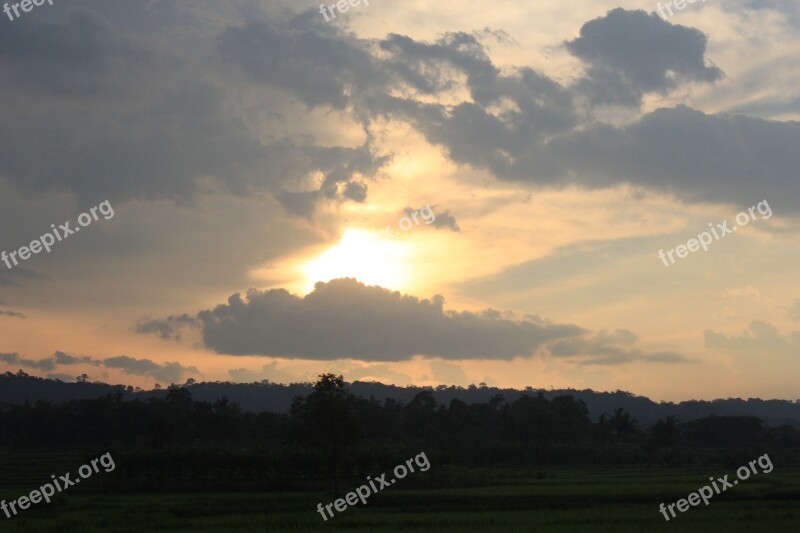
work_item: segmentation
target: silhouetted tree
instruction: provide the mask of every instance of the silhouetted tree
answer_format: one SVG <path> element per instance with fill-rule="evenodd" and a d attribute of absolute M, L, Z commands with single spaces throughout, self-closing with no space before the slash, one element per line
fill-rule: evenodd
<path fill-rule="evenodd" d="M 610 422 L 610 428 L 617 441 L 626 441 L 631 437 L 638 428 L 638 424 L 624 408 L 618 408 L 614 410 L 614 415 Z"/>
<path fill-rule="evenodd" d="M 314 391 L 305 398 L 297 397 L 291 406 L 290 415 L 294 421 L 295 436 L 302 442 L 310 443 L 322 449 L 326 459 L 329 474 L 332 478 L 334 495 L 338 496 L 338 482 L 339 472 L 344 454 L 355 439 L 356 426 L 351 416 L 351 411 L 355 398 L 346 391 L 343 375 L 322 374 L 313 387 Z"/>
<path fill-rule="evenodd" d="M 671 416 L 667 416 L 665 420 L 658 420 L 651 430 L 651 441 L 654 447 L 663 447 L 670 448 L 678 445 L 680 441 L 680 432 L 678 429 L 675 417 Z"/>

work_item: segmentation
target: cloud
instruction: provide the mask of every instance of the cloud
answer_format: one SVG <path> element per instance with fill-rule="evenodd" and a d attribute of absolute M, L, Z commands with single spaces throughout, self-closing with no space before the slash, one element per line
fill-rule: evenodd
<path fill-rule="evenodd" d="M 654 13 L 649 15 L 643 11 L 628 11 L 618 8 L 608 12 L 605 16 L 588 22 L 580 29 L 580 37 L 565 43 L 566 49 L 587 65 L 586 77 L 577 84 L 578 91 L 585 93 L 594 104 L 609 104 L 640 105 L 643 94 L 653 92 L 664 95 L 681 83 L 690 81 L 707 83 L 719 80 L 723 74 L 721 70 L 712 66 L 707 66 L 704 58 L 707 40 L 706 36 L 698 30 L 666 22 Z"/>
<path fill-rule="evenodd" d="M 673 352 L 662 352 L 646 353 L 641 350 L 629 347 L 638 341 L 638 336 L 630 330 L 624 329 L 618 329 L 612 332 L 602 330 L 587 338 L 579 338 L 559 340 L 549 344 L 546 348 L 552 356 L 562 358 L 570 358 L 577 361 L 582 365 L 617 365 L 630 362 L 666 363 L 685 363 L 694 362 L 683 355 Z"/>
<path fill-rule="evenodd" d="M 306 372 L 295 373 L 279 368 L 277 362 L 272 362 L 263 365 L 261 371 L 257 371 L 241 368 L 230 369 L 228 372 L 234 382 L 242 382 L 246 383 L 259 382 L 266 379 L 273 383 L 282 383 L 287 384 L 294 383 L 309 382 L 313 380 L 313 376 Z"/>
<path fill-rule="evenodd" d="M 201 374 L 197 368 L 193 366 L 186 367 L 176 362 L 170 362 L 159 364 L 147 359 L 138 359 L 126 356 L 121 356 L 102 359 L 97 359 L 87 356 L 73 356 L 61 351 L 56 351 L 51 358 L 37 360 L 20 358 L 17 353 L 0 353 L 0 360 L 10 365 L 18 364 L 23 366 L 45 370 L 54 370 L 57 366 L 69 366 L 79 364 L 88 364 L 93 366 L 119 369 L 128 374 L 137 375 L 147 375 L 161 381 L 170 382 L 178 382 L 182 380 L 183 376 L 190 373 Z"/>
<path fill-rule="evenodd" d="M 119 356 L 108 358 L 103 360 L 103 365 L 108 368 L 114 368 L 121 369 L 123 372 L 134 375 L 145 375 L 150 376 L 158 380 L 172 383 L 181 381 L 184 375 L 191 373 L 200 374 L 199 370 L 193 366 L 186 367 L 176 362 L 168 362 L 163 364 L 159 364 L 147 359 L 137 359 L 126 356 Z"/>
<path fill-rule="evenodd" d="M 383 86 L 389 82 L 389 78 L 378 60 L 358 40 L 346 36 L 331 26 L 322 24 L 312 12 L 312 16 L 297 16 L 288 20 L 272 21 L 249 20 L 242 26 L 228 26 L 220 39 L 220 51 L 228 63 L 237 67 L 251 82 L 277 87 L 292 94 L 310 107 L 326 105 L 342 110 L 349 104 L 351 93 Z"/>
<path fill-rule="evenodd" d="M 18 286 L 23 285 L 19 279 L 37 281 L 49 279 L 48 277 L 34 270 L 26 268 L 21 266 L 17 266 L 9 270 L 1 267 L 5 265 L 0 264 L 0 286 Z"/>
<path fill-rule="evenodd" d="M 0 361 L 10 365 L 17 365 L 44 370 L 52 370 L 56 367 L 54 361 L 50 359 L 36 360 L 22 358 L 16 353 L 0 353 Z"/>
<path fill-rule="evenodd" d="M 0 316 L 16 317 L 19 318 L 24 319 L 27 317 L 26 316 L 20 313 L 9 311 L 4 311 L 0 310 Z"/>
<path fill-rule="evenodd" d="M 56 351 L 53 356 L 56 363 L 60 365 L 87 364 L 95 366 L 99 366 L 103 363 L 88 356 L 76 357 L 61 351 Z"/>
<path fill-rule="evenodd" d="M 431 360 L 429 364 L 434 380 L 450 385 L 464 385 L 468 383 L 468 378 L 464 370 L 458 365 L 444 361 Z"/>
<path fill-rule="evenodd" d="M 552 324 L 542 321 L 517 320 L 513 315 L 490 309 L 475 313 L 444 310 L 444 299 L 438 295 L 428 301 L 375 286 L 367 286 L 350 278 L 317 283 L 313 292 L 302 298 L 281 289 L 267 291 L 249 290 L 245 300 L 238 293 L 231 296 L 227 303 L 199 313 L 205 346 L 219 353 L 235 355 L 268 355 L 320 360 L 350 358 L 368 361 L 402 361 L 418 355 L 451 359 L 511 359 L 518 356 L 529 356 L 545 341 L 579 335 L 585 330 L 575 325 Z"/>
<path fill-rule="evenodd" d="M 136 73 L 141 73 L 143 67 L 154 67 L 153 54 L 145 47 L 114 27 L 102 16 L 83 8 L 70 9 L 64 23 L 52 23 L 42 19 L 35 20 L 27 19 L 20 24 L 11 25 L 0 36 L 0 55 L 6 68 L 5 75 L 21 88 L 55 96 L 68 95 L 89 98 L 111 91 L 123 91 L 130 90 L 117 75 L 122 73 L 120 67 L 128 69 L 127 82 L 136 83 Z"/>
<path fill-rule="evenodd" d="M 712 83 L 723 73 L 707 63 L 706 36 L 697 30 L 663 21 L 657 15 L 617 8 L 583 25 L 577 38 L 564 42 L 565 49 L 585 65 L 585 73 L 569 86 L 524 65 L 498 67 L 480 39 L 504 39 L 502 32 L 449 32 L 430 42 L 392 33 L 381 39 L 364 39 L 322 21 L 316 10 L 267 17 L 234 7 L 204 6 L 208 11 L 109 3 L 91 12 L 77 8 L 55 23 L 34 16 L 11 26 L 0 37 L 0 57 L 7 67 L 0 71 L 0 127 L 0 175 L 28 195 L 67 190 L 89 205 L 101 196 L 117 203 L 132 199 L 168 199 L 189 204 L 201 193 L 218 190 L 237 195 L 271 192 L 291 214 L 310 218 L 321 201 L 366 201 L 369 183 L 392 158 L 373 147 L 372 126 L 387 119 L 404 120 L 445 152 L 452 161 L 488 171 L 498 178 L 548 186 L 581 185 L 592 188 L 628 183 L 675 194 L 687 201 L 753 202 L 766 196 L 785 212 L 798 212 L 800 185 L 791 177 L 799 162 L 800 123 L 767 121 L 738 115 L 706 114 L 684 107 L 657 110 L 621 127 L 604 124 L 583 108 L 582 101 L 636 105 L 646 93 L 666 94 L 687 83 Z M 313 123 L 309 110 L 335 110 L 364 133 L 359 146 L 327 146 L 312 133 L 291 134 L 265 120 L 260 132 L 252 109 L 286 108 L 293 99 L 306 107 L 278 114 L 283 122 Z M 31 104 L 30 94 L 58 99 L 56 108 Z M 445 212 L 435 226 L 457 228 L 454 218 Z M 241 24 L 231 24 L 232 14 L 243 15 Z"/>
<path fill-rule="evenodd" d="M 790 319 L 797 322 L 800 322 L 800 299 L 795 299 L 793 302 L 791 307 L 787 314 Z"/>
<path fill-rule="evenodd" d="M 30 17 L 10 26 L 0 36 L 0 85 L 5 93 L 0 105 L 0 174 L 21 192 L 31 196 L 66 191 L 88 205 L 103 197 L 118 205 L 129 200 L 171 200 L 185 205 L 194 202 L 199 194 L 218 190 L 241 196 L 264 191 L 279 195 L 319 172 L 325 179 L 313 193 L 312 210 L 317 200 L 364 201 L 367 180 L 388 160 L 386 156 L 374 154 L 370 147 L 322 146 L 310 135 L 292 135 L 269 124 L 267 133 L 251 126 L 249 112 L 240 108 L 245 83 L 233 74 L 231 65 L 244 60 L 257 61 L 261 53 L 275 84 L 291 83 L 294 95 L 303 87 L 310 99 L 313 91 L 320 96 L 335 87 L 325 84 L 324 73 L 301 61 L 301 53 L 287 61 L 286 51 L 271 48 L 295 39 L 296 46 L 326 53 L 328 60 L 337 47 L 328 42 L 319 46 L 324 27 L 307 28 L 307 35 L 296 36 L 302 16 L 292 29 L 281 17 L 271 23 L 254 21 L 241 28 L 228 26 L 229 17 L 215 15 L 225 7 L 208 5 L 204 9 L 158 8 L 142 4 L 107 3 L 91 9 L 72 8 L 66 16 Z M 339 58 L 357 67 L 368 52 L 356 49 L 340 53 Z M 339 72 L 342 66 L 322 61 L 316 65 Z M 58 105 L 40 105 L 41 100 L 50 100 Z M 228 60 L 240 53 L 247 57 Z"/>
<path fill-rule="evenodd" d="M 319 172 L 324 176 L 317 189 L 309 191 L 289 191 L 282 187 L 275 196 L 289 213 L 309 218 L 317 203 L 321 200 L 347 199 L 357 202 L 363 202 L 367 195 L 367 186 L 362 179 L 376 174 L 392 158 L 374 154 L 367 144 L 355 148 L 337 147 L 296 146 L 292 141 L 276 143 L 276 147 L 270 147 L 271 160 L 281 163 L 279 167 L 292 166 L 275 179 L 278 184 L 289 184 L 293 180 Z M 297 161 L 280 162 L 280 159 L 290 158 Z"/>
<path fill-rule="evenodd" d="M 800 201 L 800 184 L 790 176 L 800 163 L 800 153 L 793 148 L 800 144 L 800 123 L 771 121 L 739 115 L 707 114 L 682 106 L 655 110 L 619 127 L 601 122 L 578 110 L 579 97 L 589 89 L 609 101 L 636 103 L 644 92 L 665 93 L 688 81 L 712 82 L 722 76 L 718 68 L 706 66 L 705 53 L 706 38 L 699 31 L 661 21 L 657 16 L 618 9 L 584 26 L 582 36 L 566 45 L 588 65 L 587 76 L 569 87 L 527 67 L 500 69 L 493 64 L 483 45 L 472 36 L 455 33 L 446 35 L 431 45 L 394 34 L 380 43 L 397 78 L 417 91 L 444 91 L 462 85 L 455 82 L 462 76 L 471 99 L 447 105 L 412 97 L 374 96 L 356 101 L 378 116 L 388 115 L 411 124 L 433 144 L 444 147 L 451 161 L 491 172 L 500 179 L 526 182 L 546 186 L 565 186 L 576 183 L 590 189 L 630 184 L 676 195 L 689 202 L 728 202 L 747 205 L 766 197 L 785 212 L 797 212 Z"/>
<path fill-rule="evenodd" d="M 728 335 L 710 330 L 704 331 L 704 339 L 706 348 L 720 348 L 725 350 L 754 356 L 761 355 L 776 355 L 795 356 L 800 348 L 800 331 L 794 331 L 787 335 L 783 336 L 773 324 L 755 320 L 750 323 L 748 330 L 743 331 L 740 335 Z"/>
<path fill-rule="evenodd" d="M 581 132 L 552 141 L 551 148 L 560 153 L 585 186 L 609 186 L 622 181 L 677 195 L 689 201 L 728 202 L 749 206 L 766 197 L 775 211 L 796 212 L 800 191 L 800 183 L 789 177 L 800 164 L 800 153 L 790 147 L 800 145 L 800 122 L 777 122 L 735 115 L 708 115 L 682 105 L 671 109 L 659 109 L 622 128 L 595 125 Z"/>
<path fill-rule="evenodd" d="M 263 373 L 242 368 L 236 368 L 228 370 L 228 372 L 234 382 L 241 383 L 247 383 L 258 382 L 264 379 L 267 379 Z"/>
<path fill-rule="evenodd" d="M 396 365 L 381 363 L 373 363 L 369 364 L 355 363 L 341 365 L 337 363 L 335 368 L 331 368 L 326 371 L 341 373 L 348 382 L 359 381 L 364 381 L 369 382 L 374 381 L 399 385 L 411 385 L 416 382 L 406 373 L 397 371 Z"/>
<path fill-rule="evenodd" d="M 411 207 L 406 207 L 403 211 L 409 218 L 413 213 L 418 212 L 418 216 L 422 216 L 421 220 L 426 224 L 438 229 L 445 228 L 455 232 L 460 232 L 460 228 L 457 223 L 455 218 L 446 210 L 442 212 L 438 212 L 437 207 L 439 207 L 435 205 L 430 208 L 430 211 L 423 211 L 427 206 L 424 205 L 422 209 L 415 209 Z M 433 212 L 433 220 L 429 225 L 428 223 L 425 218 L 426 212 L 430 216 L 430 212 Z"/>
<path fill-rule="evenodd" d="M 436 229 L 442 228 L 446 228 L 452 231 L 456 232 L 460 232 L 460 228 L 457 223 L 455 218 L 447 210 L 436 214 L 436 219 L 432 224 Z"/>
<path fill-rule="evenodd" d="M 46 375 L 47 379 L 59 380 L 65 382 L 76 382 L 76 377 L 67 374 L 57 373 L 51 373 Z"/>
<path fill-rule="evenodd" d="M 187 314 L 183 314 L 179 316 L 170 316 L 165 319 L 159 320 L 144 320 L 139 322 L 136 327 L 136 332 L 142 334 L 147 334 L 151 333 L 156 334 L 163 339 L 171 339 L 180 340 L 180 329 L 186 327 L 198 327 L 199 323 L 197 319 L 191 317 Z"/>
<path fill-rule="evenodd" d="M 457 287 L 475 297 L 489 298 L 502 293 L 517 293 L 551 287 L 562 283 L 566 280 L 585 279 L 591 274 L 601 271 L 620 272 L 619 263 L 622 257 L 629 262 L 652 253 L 652 237 L 648 235 L 624 238 L 581 240 L 556 248 L 546 255 L 523 263 L 509 266 L 498 272 L 459 283 Z M 604 302 L 620 301 L 641 291 L 640 285 L 630 283 L 630 279 L 625 279 L 617 286 L 609 287 L 609 283 L 615 283 L 613 278 L 601 277 L 597 281 Z M 572 299 L 578 298 L 587 304 L 593 300 L 582 283 L 583 289 L 569 297 Z"/>

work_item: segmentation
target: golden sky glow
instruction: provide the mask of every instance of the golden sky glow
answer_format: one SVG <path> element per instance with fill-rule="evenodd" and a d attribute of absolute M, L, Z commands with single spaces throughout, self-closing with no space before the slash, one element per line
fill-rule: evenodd
<path fill-rule="evenodd" d="M 797 180 L 800 106 L 798 5 L 696 2 L 665 23 L 640 2 L 594 1 L 466 4 L 457 0 L 370 3 L 326 23 L 311 2 L 247 0 L 182 6 L 136 2 L 137 18 L 113 3 L 97 3 L 99 55 L 89 60 L 70 45 L 91 28 L 76 27 L 65 2 L 8 27 L 0 121 L 9 141 L 0 144 L 0 251 L 12 251 L 108 197 L 117 214 L 10 270 L 0 263 L 0 369 L 68 379 L 85 372 L 95 379 L 146 386 L 174 379 L 305 381 L 324 371 L 395 383 L 567 387 L 630 391 L 660 400 L 741 396 L 796 398 L 800 345 L 800 187 Z M 775 213 L 666 268 L 657 256 L 765 199 Z M 404 216 L 430 205 L 437 220 L 398 228 Z M 353 306 L 372 321 L 367 327 L 318 303 Z M 493 340 L 483 354 L 454 354 L 447 347 L 482 345 L 475 331 Z M 402 294 L 399 298 L 359 286 L 330 283 L 343 277 Z M 121 355 L 137 360 L 128 368 L 102 362 Z M 326 343 L 353 357 L 325 358 Z M 51 34 L 53 45 L 38 46 L 31 37 Z M 303 331 L 309 338 L 283 339 L 281 331 Z M 74 51 L 58 57 L 41 52 L 55 47 Z M 26 37 L 24 25 L 42 25 Z"/>
<path fill-rule="evenodd" d="M 317 282 L 325 282 L 336 278 L 353 277 L 369 285 L 378 285 L 395 290 L 407 291 L 412 288 L 411 275 L 409 262 L 412 258 L 411 244 L 389 240 L 377 234 L 358 229 L 346 228 L 338 243 L 304 265 L 302 271 L 305 278 L 305 290 L 309 293 Z"/>

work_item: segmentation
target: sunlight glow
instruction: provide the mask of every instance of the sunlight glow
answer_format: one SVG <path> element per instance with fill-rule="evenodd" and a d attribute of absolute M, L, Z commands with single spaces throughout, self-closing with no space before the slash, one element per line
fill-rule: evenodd
<path fill-rule="evenodd" d="M 386 240 L 377 234 L 352 228 L 345 231 L 339 243 L 304 265 L 302 270 L 306 278 L 306 291 L 310 292 L 316 282 L 346 277 L 352 277 L 368 285 L 377 285 L 395 290 L 408 289 L 409 277 L 410 244 Z"/>

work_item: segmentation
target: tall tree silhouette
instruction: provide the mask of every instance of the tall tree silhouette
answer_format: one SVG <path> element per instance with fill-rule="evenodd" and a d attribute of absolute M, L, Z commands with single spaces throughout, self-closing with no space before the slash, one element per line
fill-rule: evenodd
<path fill-rule="evenodd" d="M 403 411 L 403 431 L 407 434 L 417 437 L 423 446 L 429 446 L 435 429 L 437 417 L 436 412 L 437 403 L 431 391 L 425 390 L 416 395 Z"/>
<path fill-rule="evenodd" d="M 618 442 L 619 441 L 624 441 L 630 438 L 634 434 L 638 427 L 637 421 L 630 416 L 630 413 L 626 412 L 624 408 L 616 408 L 614 411 L 614 415 L 610 422 L 611 428 Z"/>
<path fill-rule="evenodd" d="M 355 399 L 346 389 L 343 376 L 331 374 L 321 374 L 313 387 L 314 391 L 304 398 L 298 397 L 293 401 L 290 412 L 293 422 L 294 437 L 305 443 L 318 447 L 323 451 L 326 460 L 328 472 L 332 480 L 334 496 L 338 496 L 338 477 L 343 458 L 355 440 L 356 426 L 352 416 L 352 410 Z"/>
<path fill-rule="evenodd" d="M 654 447 L 673 447 L 679 444 L 680 440 L 680 433 L 677 427 L 677 419 L 673 416 L 667 416 L 665 420 L 658 420 L 651 430 L 651 441 Z"/>

